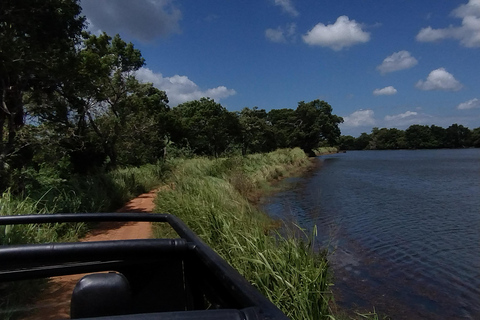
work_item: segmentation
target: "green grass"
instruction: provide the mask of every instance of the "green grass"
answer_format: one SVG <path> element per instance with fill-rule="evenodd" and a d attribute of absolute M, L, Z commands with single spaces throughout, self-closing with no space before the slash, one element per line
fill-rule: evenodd
<path fill-rule="evenodd" d="M 0 196 L 0 215 L 39 214 L 73 212 L 104 212 L 116 210 L 138 194 L 149 191 L 162 183 L 166 170 L 165 165 L 147 165 L 139 168 L 128 168 L 116 170 L 108 173 L 102 173 L 91 176 L 73 176 L 68 180 L 63 180 L 56 177 L 34 180 L 32 184 L 34 192 L 24 197 L 14 197 L 8 189 Z M 0 245 L 5 245 L 33 243 L 68 242 L 77 240 L 88 231 L 88 226 L 84 223 L 57 223 L 55 224 L 40 224 L 0 226 Z M 0 319 L 17 319 L 20 313 L 13 310 L 22 310 L 22 307 L 29 304 L 41 288 L 45 285 L 45 281 L 40 280 L 26 281 L 0 284 Z"/>
<path fill-rule="evenodd" d="M 337 153 L 339 149 L 336 147 L 321 147 L 314 150 L 314 151 L 317 156 L 325 154 Z"/>
<path fill-rule="evenodd" d="M 156 200 L 157 211 L 172 213 L 180 218 L 209 245 L 292 319 L 320 319 L 331 318 L 329 303 L 331 299 L 328 266 L 324 251 L 315 250 L 311 237 L 284 237 L 272 230 L 273 222 L 256 208 L 250 204 L 244 195 L 257 189 L 267 181 L 281 177 L 297 167 L 307 165 L 309 161 L 304 152 L 299 149 L 281 150 L 270 153 L 216 160 L 194 159 L 177 162 L 173 175 L 173 188 L 161 192 Z"/>

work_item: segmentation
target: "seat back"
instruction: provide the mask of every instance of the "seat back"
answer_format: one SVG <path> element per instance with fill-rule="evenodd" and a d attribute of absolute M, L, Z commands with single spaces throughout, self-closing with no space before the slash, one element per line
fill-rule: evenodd
<path fill-rule="evenodd" d="M 87 275 L 80 279 L 74 288 L 71 300 L 71 309 L 70 313 L 72 319 L 106 316 L 130 314 L 132 307 L 132 295 L 129 283 L 125 276 L 120 273 L 111 272 L 109 273 L 99 273 Z"/>

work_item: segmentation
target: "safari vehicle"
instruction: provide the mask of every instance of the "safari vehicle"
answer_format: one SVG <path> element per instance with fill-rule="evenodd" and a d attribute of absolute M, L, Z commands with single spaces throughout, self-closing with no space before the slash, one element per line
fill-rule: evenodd
<path fill-rule="evenodd" d="M 152 239 L 88 242 L 35 244 L 4 246 L 0 247 L 0 283 L 14 281 L 78 274 L 88 274 L 79 280 L 72 292 L 70 311 L 72 319 L 129 320 L 127 319 L 155 320 L 219 320 L 223 319 L 246 320 L 288 319 L 281 311 L 251 285 L 234 269 L 208 246 L 176 216 L 164 214 L 122 213 L 88 214 L 64 214 L 9 216 L 0 217 L 0 225 L 33 224 L 71 222 L 144 221 L 168 223 L 180 237 L 172 239 Z"/>

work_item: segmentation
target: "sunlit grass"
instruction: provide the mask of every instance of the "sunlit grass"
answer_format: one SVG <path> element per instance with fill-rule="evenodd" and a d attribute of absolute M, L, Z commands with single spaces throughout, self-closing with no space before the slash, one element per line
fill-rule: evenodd
<path fill-rule="evenodd" d="M 321 319 L 330 318 L 329 302 L 331 298 L 328 267 L 325 251 L 316 251 L 309 237 L 294 238 L 280 236 L 273 228 L 273 222 L 255 207 L 248 202 L 245 195 L 261 186 L 265 181 L 283 176 L 294 168 L 308 164 L 309 160 L 301 149 L 293 149 L 249 156 L 215 160 L 199 159 L 186 160 L 179 163 L 173 173 L 173 188 L 162 191 L 156 199 L 157 211 L 172 213 L 180 218 L 209 245 L 292 319 Z"/>

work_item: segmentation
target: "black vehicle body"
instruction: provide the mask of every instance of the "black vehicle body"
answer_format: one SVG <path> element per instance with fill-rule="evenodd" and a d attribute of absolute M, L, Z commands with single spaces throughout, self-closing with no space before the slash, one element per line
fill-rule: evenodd
<path fill-rule="evenodd" d="M 207 245 L 178 218 L 167 214 L 123 213 L 109 213 L 89 214 L 64 214 L 9 216 L 0 217 L 0 225 L 53 223 L 70 222 L 143 221 L 168 223 L 178 234 L 180 238 L 170 239 L 151 239 L 64 243 L 54 243 L 0 246 L 0 283 L 5 282 L 76 274 L 93 273 L 84 281 L 85 287 L 79 281 L 72 297 L 72 318 L 106 319 L 117 320 L 138 319 L 177 320 L 196 319 L 209 320 L 220 319 L 265 320 L 269 319 L 289 320 L 284 314 Z"/>

